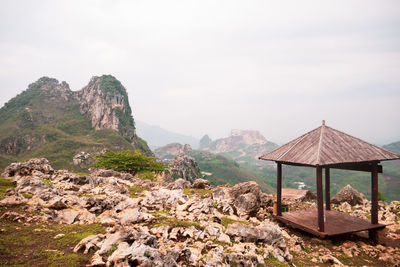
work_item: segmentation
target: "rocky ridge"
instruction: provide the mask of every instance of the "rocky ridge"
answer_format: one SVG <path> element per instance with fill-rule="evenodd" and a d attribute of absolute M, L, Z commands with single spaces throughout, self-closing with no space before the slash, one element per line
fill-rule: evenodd
<path fill-rule="evenodd" d="M 71 166 L 73 157 L 82 151 L 90 154 L 90 158 L 84 159 L 80 156 L 75 161 L 75 165 L 86 168 L 86 162 L 90 162 L 94 155 L 106 148 L 115 150 L 130 149 L 140 149 L 149 155 L 153 155 L 146 143 L 136 135 L 133 117 L 126 89 L 116 78 L 110 75 L 93 76 L 88 85 L 79 91 L 72 91 L 66 82 L 60 82 L 54 78 L 43 77 L 34 83 L 30 84 L 28 88 L 5 104 L 0 110 L 0 156 L 5 158 L 1 160 L 0 165 L 4 168 L 3 162 L 10 162 L 23 156 L 38 157 L 46 155 L 53 163 L 64 168 Z M 68 164 L 65 164 L 67 153 L 69 158 Z M 62 158 L 55 163 L 55 158 Z M 64 155 L 60 155 L 58 151 L 62 151 Z"/>
<path fill-rule="evenodd" d="M 108 228 L 106 232 L 88 236 L 75 244 L 73 251 L 77 253 L 90 254 L 90 266 L 228 266 L 236 265 L 247 266 L 277 265 L 277 260 L 283 264 L 299 266 L 298 259 L 303 258 L 315 265 L 322 264 L 344 265 L 346 260 L 367 254 L 369 258 L 388 266 L 400 263 L 400 249 L 387 246 L 369 244 L 367 240 L 349 241 L 321 241 L 298 232 L 277 223 L 271 216 L 273 197 L 262 193 L 255 182 L 247 182 L 231 186 L 220 186 L 212 188 L 207 180 L 198 179 L 191 183 L 181 178 L 169 183 L 158 183 L 147 180 L 141 180 L 129 174 L 106 170 L 92 169 L 90 175 L 81 175 L 62 170 L 54 170 L 45 159 L 33 159 L 25 163 L 15 163 L 7 167 L 2 176 L 11 177 L 15 183 L 15 188 L 8 189 L 5 193 L 6 197 L 0 201 L 0 221 L 19 221 L 27 225 L 39 223 L 56 224 L 87 224 L 98 223 Z M 380 203 L 379 219 L 391 223 L 388 235 L 398 238 L 400 207 L 398 202 Z M 364 198 L 362 205 L 351 206 L 347 201 L 333 207 L 366 217 L 370 202 Z M 309 207 L 316 206 L 311 202 L 294 203 L 293 208 L 302 205 Z"/>

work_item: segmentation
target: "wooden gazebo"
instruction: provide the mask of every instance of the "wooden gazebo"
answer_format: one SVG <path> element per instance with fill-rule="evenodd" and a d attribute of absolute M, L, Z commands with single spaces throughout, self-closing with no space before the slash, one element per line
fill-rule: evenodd
<path fill-rule="evenodd" d="M 384 228 L 385 225 L 378 224 L 378 173 L 382 173 L 381 161 L 399 159 L 400 155 L 394 153 L 332 128 L 325 125 L 325 120 L 321 126 L 260 157 L 258 159 L 274 161 L 277 163 L 277 219 L 296 228 L 298 228 L 317 236 L 324 237 L 369 230 L 370 238 L 377 241 L 377 229 Z M 330 205 L 330 168 L 371 172 L 371 222 L 336 211 L 331 210 Z M 300 166 L 312 167 L 316 168 L 317 202 L 317 209 L 304 211 L 282 212 L 281 206 L 282 192 L 282 164 Z M 325 210 L 323 200 L 323 187 L 322 183 L 323 169 L 325 169 Z"/>

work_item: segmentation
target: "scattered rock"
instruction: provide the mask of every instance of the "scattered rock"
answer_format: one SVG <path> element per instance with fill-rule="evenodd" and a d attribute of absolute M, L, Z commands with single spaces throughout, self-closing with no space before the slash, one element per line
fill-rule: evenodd
<path fill-rule="evenodd" d="M 331 199 L 331 203 L 336 204 L 342 204 L 340 203 L 346 202 L 352 206 L 354 206 L 358 204 L 361 205 L 366 200 L 363 194 L 360 193 L 349 185 L 347 185 L 342 189 Z"/>
<path fill-rule="evenodd" d="M 194 180 L 192 187 L 194 188 L 201 189 L 206 189 L 210 188 L 210 182 L 208 180 L 202 179 L 198 179 Z"/>
<path fill-rule="evenodd" d="M 51 174 L 55 171 L 54 170 L 50 165 L 48 160 L 44 158 L 36 158 L 28 161 L 24 163 L 19 162 L 17 163 L 12 163 L 8 166 L 5 169 L 5 170 L 2 174 L 3 177 L 11 177 L 19 175 L 22 176 L 31 175 L 34 170 L 39 171 L 44 174 Z"/>

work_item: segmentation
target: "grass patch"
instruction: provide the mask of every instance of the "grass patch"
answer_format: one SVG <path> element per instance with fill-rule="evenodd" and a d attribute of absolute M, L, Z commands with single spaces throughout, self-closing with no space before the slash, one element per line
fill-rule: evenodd
<path fill-rule="evenodd" d="M 23 197 L 27 199 L 29 199 L 33 197 L 33 194 L 29 193 L 22 193 Z"/>
<path fill-rule="evenodd" d="M 395 233 L 398 234 L 400 234 L 400 229 L 396 229 Z"/>
<path fill-rule="evenodd" d="M 270 266 L 279 267 L 287 266 L 287 265 L 281 262 L 277 259 L 271 254 L 270 254 L 268 258 L 264 258 L 264 262 L 266 266 Z"/>
<path fill-rule="evenodd" d="M 131 198 L 138 198 L 142 192 L 146 190 L 145 188 L 133 186 L 128 188 L 130 195 Z"/>
<path fill-rule="evenodd" d="M 99 224 L 74 225 L 38 224 L 24 225 L 20 223 L 12 222 L 0 221 L 0 228 L 6 230 L 0 234 L 0 266 L 84 266 L 89 260 L 92 255 L 84 255 L 72 252 L 73 247 L 80 241 L 87 236 L 105 232 L 105 228 Z M 54 236 L 61 233 L 65 235 L 58 239 L 54 239 Z"/>
<path fill-rule="evenodd" d="M 0 200 L 5 198 L 5 192 L 10 188 L 15 188 L 15 185 L 13 181 L 3 177 L 0 177 Z"/>
<path fill-rule="evenodd" d="M 109 257 L 118 249 L 118 244 L 113 244 L 110 249 L 106 252 L 106 256 Z"/>
<path fill-rule="evenodd" d="M 137 177 L 142 180 L 147 180 L 154 181 L 156 180 L 156 176 L 153 172 L 149 171 L 145 171 L 140 173 L 139 174 L 138 172 Z"/>
<path fill-rule="evenodd" d="M 222 224 L 225 228 L 230 224 L 232 224 L 237 222 L 244 225 L 249 225 L 250 223 L 251 222 L 243 221 L 235 220 L 230 218 L 226 216 L 223 216 L 221 219 L 221 226 Z"/>
<path fill-rule="evenodd" d="M 159 211 L 154 211 L 149 213 L 157 217 L 170 216 L 171 216 L 170 212 L 165 210 L 157 210 Z"/>
<path fill-rule="evenodd" d="M 183 193 L 188 196 L 191 197 L 195 195 L 197 195 L 202 199 L 206 197 L 207 195 L 212 193 L 212 190 L 206 189 L 188 188 L 184 188 Z"/>
<path fill-rule="evenodd" d="M 172 228 L 179 227 L 188 228 L 192 226 L 200 230 L 204 230 L 205 227 L 201 226 L 199 223 L 195 222 L 179 220 L 178 220 L 174 218 L 161 217 L 157 218 L 158 222 L 154 224 L 152 224 L 152 228 L 156 228 L 162 226 L 171 226 Z"/>
<path fill-rule="evenodd" d="M 53 187 L 53 186 L 50 179 L 47 179 L 41 178 L 41 181 L 47 186 L 51 188 Z"/>

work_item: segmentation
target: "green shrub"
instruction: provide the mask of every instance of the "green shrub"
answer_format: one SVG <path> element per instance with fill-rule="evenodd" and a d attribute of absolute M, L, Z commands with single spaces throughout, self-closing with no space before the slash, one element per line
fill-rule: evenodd
<path fill-rule="evenodd" d="M 161 162 L 157 162 L 155 157 L 148 157 L 143 153 L 139 151 L 127 150 L 116 152 L 109 150 L 104 154 L 95 156 L 95 162 L 91 167 L 110 169 L 120 172 L 126 172 L 135 175 L 138 173 L 149 172 L 154 172 L 159 173 L 165 171 L 167 165 Z"/>
<path fill-rule="evenodd" d="M 386 201 L 386 199 L 381 192 L 381 191 L 378 190 L 378 200 L 382 201 Z"/>

